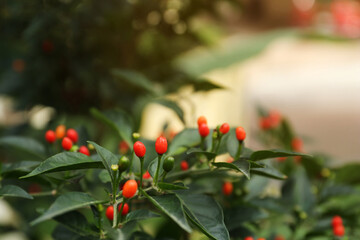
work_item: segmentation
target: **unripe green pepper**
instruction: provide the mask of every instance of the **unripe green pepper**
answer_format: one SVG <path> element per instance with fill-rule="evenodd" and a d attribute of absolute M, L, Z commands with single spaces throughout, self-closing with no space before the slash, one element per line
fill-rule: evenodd
<path fill-rule="evenodd" d="M 119 159 L 118 164 L 120 173 L 121 172 L 125 171 L 129 166 L 130 162 L 128 158 L 129 157 L 123 156 Z"/>
<path fill-rule="evenodd" d="M 163 164 L 163 169 L 165 172 L 169 172 L 173 169 L 174 165 L 174 163 L 175 159 L 171 156 L 170 156 L 166 158 L 165 157 Z"/>

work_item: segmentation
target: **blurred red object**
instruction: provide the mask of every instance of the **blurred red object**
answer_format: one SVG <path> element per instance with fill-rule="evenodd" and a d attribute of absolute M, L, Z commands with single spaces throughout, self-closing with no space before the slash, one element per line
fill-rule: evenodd
<path fill-rule="evenodd" d="M 292 19 L 293 24 L 297 26 L 304 27 L 310 26 L 313 22 L 315 14 L 316 14 L 315 5 L 315 1 L 313 0 L 293 0 Z"/>
<path fill-rule="evenodd" d="M 360 3 L 355 1 L 347 0 L 336 0 L 331 3 L 331 12 L 336 30 L 338 34 L 351 38 L 356 38 L 360 37 Z"/>

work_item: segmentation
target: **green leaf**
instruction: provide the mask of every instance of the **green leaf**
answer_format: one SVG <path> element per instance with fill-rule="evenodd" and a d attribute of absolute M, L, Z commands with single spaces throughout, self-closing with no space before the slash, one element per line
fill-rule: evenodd
<path fill-rule="evenodd" d="M 360 164 L 358 163 L 349 163 L 351 164 L 347 164 L 336 169 L 334 169 L 335 173 L 335 181 L 338 182 L 350 184 L 359 183 L 360 181 L 359 170 L 360 172 Z"/>
<path fill-rule="evenodd" d="M 281 157 L 298 156 L 311 157 L 311 156 L 304 154 L 301 153 L 284 150 L 281 150 L 276 149 L 272 150 L 262 150 L 253 152 L 250 157 L 250 160 L 255 161 L 257 161 L 265 159 Z"/>
<path fill-rule="evenodd" d="M 200 144 L 200 136 L 197 129 L 185 129 L 176 135 L 173 140 L 168 149 L 167 155 L 177 155 L 182 153 L 186 151 L 188 148 L 193 147 L 199 144 Z"/>
<path fill-rule="evenodd" d="M 193 154 L 205 155 L 209 160 L 214 158 L 218 155 L 216 153 L 204 151 L 200 149 L 194 148 L 190 149 L 187 152 L 188 155 Z"/>
<path fill-rule="evenodd" d="M 86 236 L 90 235 L 94 236 L 98 236 L 98 234 L 95 230 L 95 226 L 89 223 L 88 222 L 84 215 L 83 215 L 77 211 L 71 211 L 56 217 L 53 219 L 65 226 L 72 231 L 82 236 Z"/>
<path fill-rule="evenodd" d="M 98 154 L 101 158 L 103 164 L 111 177 L 112 183 L 115 181 L 115 177 L 112 168 L 111 170 L 111 165 L 116 164 L 118 163 L 118 159 L 113 153 L 97 144 L 95 142 L 89 141 L 87 142 L 91 144 L 95 147 L 95 148 Z"/>
<path fill-rule="evenodd" d="M 175 102 L 167 99 L 161 98 L 163 99 L 157 99 L 153 101 L 153 102 L 164 106 L 174 111 L 181 121 L 185 124 L 184 115 L 184 113 L 180 106 Z"/>
<path fill-rule="evenodd" d="M 126 222 L 135 221 L 145 220 L 146 219 L 160 217 L 160 215 L 153 212 L 147 209 L 141 209 L 133 211 L 126 215 Z"/>
<path fill-rule="evenodd" d="M 35 166 L 39 165 L 39 162 L 35 161 L 22 161 L 20 162 L 16 162 L 3 164 L 1 173 L 2 173 L 3 177 L 4 175 L 6 176 L 12 173 L 17 172 L 23 172 L 21 173 L 27 172 L 31 172 L 31 171 Z M 21 175 L 23 175 L 22 173 Z"/>
<path fill-rule="evenodd" d="M 63 214 L 70 211 L 87 206 L 94 204 L 101 203 L 102 201 L 97 200 L 92 197 L 86 193 L 78 192 L 68 192 L 56 199 L 55 201 L 45 213 L 41 216 L 34 220 L 30 223 L 32 226 L 44 221 L 51 219 L 55 217 Z"/>
<path fill-rule="evenodd" d="M 249 180 L 250 178 L 250 166 L 249 162 L 243 159 L 242 160 L 238 160 L 231 163 L 223 162 L 215 162 L 211 164 L 219 168 L 225 168 L 232 169 L 236 171 L 242 172 Z"/>
<path fill-rule="evenodd" d="M 107 170 L 105 169 L 100 171 L 98 176 L 101 182 L 104 183 L 110 182 L 111 184 L 111 179 L 109 174 Z"/>
<path fill-rule="evenodd" d="M 217 89 L 224 89 L 224 87 L 217 84 L 211 82 L 211 81 L 204 79 L 196 79 L 196 80 L 192 82 L 193 87 L 195 92 L 202 91 L 209 91 Z"/>
<path fill-rule="evenodd" d="M 45 149 L 43 145 L 37 141 L 33 139 L 25 137 L 13 136 L 8 136 L 0 138 L 0 146 L 1 146 L 13 149 L 13 150 L 23 152 L 21 153 L 27 154 L 35 158 L 40 160 L 44 158 L 45 156 Z"/>
<path fill-rule="evenodd" d="M 268 165 L 265 165 L 265 168 L 252 168 L 250 171 L 251 174 L 253 174 L 267 177 L 280 180 L 284 180 L 288 177 L 276 169 Z"/>
<path fill-rule="evenodd" d="M 90 113 L 97 119 L 108 125 L 110 127 L 118 134 L 120 138 L 127 142 L 127 143 L 131 149 L 133 144 L 132 137 L 133 128 L 130 120 L 128 114 L 118 109 L 110 111 L 102 112 L 94 108 L 92 108 L 91 110 L 90 108 Z"/>
<path fill-rule="evenodd" d="M 292 176 L 294 185 L 293 186 L 293 195 L 295 203 L 296 204 L 300 206 L 302 210 L 307 212 L 308 214 L 311 212 L 316 200 L 314 195 L 311 190 L 311 183 L 307 176 L 305 169 L 303 167 L 299 166 L 296 170 L 295 174 Z"/>
<path fill-rule="evenodd" d="M 189 193 L 188 194 L 182 191 L 178 191 L 177 195 L 181 200 L 184 205 L 187 215 L 192 222 L 205 234 L 209 237 L 213 239 L 221 239 L 223 240 L 230 239 L 229 234 L 225 226 L 224 221 L 224 217 L 222 209 L 216 201 L 212 198 L 206 195 L 197 194 Z"/>
<path fill-rule="evenodd" d="M 225 222 L 228 230 L 232 231 L 233 230 L 242 225 L 243 223 L 248 222 L 256 221 L 262 219 L 268 218 L 268 214 L 260 209 L 256 207 L 248 205 L 244 206 L 243 204 L 243 206 L 239 206 L 228 209 L 225 212 Z"/>
<path fill-rule="evenodd" d="M 81 153 L 73 152 L 63 152 L 55 155 L 49 158 L 44 161 L 36 168 L 32 172 L 20 178 L 26 178 L 35 176 L 41 174 L 71 170 L 85 169 L 94 168 L 102 168 L 104 167 L 101 161 L 97 161 L 86 155 Z"/>
<path fill-rule="evenodd" d="M 148 170 L 149 172 L 152 177 L 153 178 L 154 178 L 156 171 L 158 163 L 158 159 L 157 157 L 151 161 L 148 167 Z M 162 175 L 164 171 L 162 167 L 163 161 L 161 161 L 159 172 L 159 176 L 161 176 Z"/>
<path fill-rule="evenodd" d="M 6 185 L 0 188 L 0 196 L 9 197 L 18 197 L 23 198 L 32 199 L 34 198 L 21 188 L 17 186 L 13 185 Z"/>
<path fill-rule="evenodd" d="M 192 230 L 187 221 L 185 216 L 183 207 L 180 201 L 176 196 L 177 195 L 172 194 L 157 196 L 149 196 L 145 191 L 141 190 L 144 196 L 148 198 L 156 207 L 168 216 L 174 221 L 183 229 L 187 232 L 190 233 Z"/>
<path fill-rule="evenodd" d="M 160 95 L 162 91 L 162 90 L 159 85 L 159 87 L 158 88 L 154 88 L 154 83 L 145 76 L 137 72 L 121 69 L 112 69 L 111 72 L 113 76 L 118 77 L 124 80 L 133 85 L 141 88 L 155 95 Z"/>
<path fill-rule="evenodd" d="M 158 185 L 159 188 L 163 190 L 179 190 L 190 189 L 187 187 L 182 183 L 178 183 L 172 184 L 163 182 L 159 182 Z"/>

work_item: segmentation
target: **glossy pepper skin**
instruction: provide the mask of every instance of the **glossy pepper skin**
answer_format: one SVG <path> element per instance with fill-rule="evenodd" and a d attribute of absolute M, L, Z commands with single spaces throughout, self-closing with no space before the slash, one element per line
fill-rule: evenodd
<path fill-rule="evenodd" d="M 70 138 L 75 144 L 78 140 L 78 135 L 77 131 L 71 128 L 67 130 L 66 135 L 69 139 Z"/>
<path fill-rule="evenodd" d="M 332 226 L 333 228 L 339 225 L 343 225 L 343 222 L 341 217 L 339 216 L 334 216 L 332 219 Z"/>
<path fill-rule="evenodd" d="M 105 214 L 108 219 L 112 221 L 113 219 L 114 210 L 113 206 L 108 206 L 106 210 Z"/>
<path fill-rule="evenodd" d="M 198 126 L 200 127 L 198 129 L 200 136 L 204 138 L 205 137 L 209 135 L 210 131 L 208 126 L 204 123 Z"/>
<path fill-rule="evenodd" d="M 122 194 L 125 198 L 132 198 L 136 193 L 138 189 L 138 183 L 134 180 L 128 180 L 124 185 L 123 187 Z"/>
<path fill-rule="evenodd" d="M 134 143 L 133 148 L 135 153 L 137 157 L 141 158 L 145 156 L 146 152 L 146 148 L 144 144 L 142 142 L 138 141 Z"/>
<path fill-rule="evenodd" d="M 56 141 L 56 135 L 54 131 L 50 130 L 48 130 L 45 134 L 45 138 L 47 142 L 51 144 L 52 143 Z"/>
<path fill-rule="evenodd" d="M 79 148 L 79 152 L 84 154 L 88 156 L 90 156 L 90 152 L 88 148 L 86 146 L 82 146 Z"/>
<path fill-rule="evenodd" d="M 73 144 L 71 139 L 67 137 L 64 137 L 62 141 L 62 146 L 64 150 L 69 151 L 72 147 Z"/>
<path fill-rule="evenodd" d="M 55 131 L 56 137 L 58 139 L 63 139 L 61 138 L 65 137 L 65 133 L 66 129 L 65 125 L 58 125 Z"/>
<path fill-rule="evenodd" d="M 180 165 L 181 169 L 184 171 L 188 170 L 189 166 L 187 162 L 184 160 L 183 160 Z"/>
<path fill-rule="evenodd" d="M 165 137 L 161 136 L 159 137 L 158 137 L 155 143 L 155 148 L 156 152 L 160 155 L 164 154 L 167 150 L 168 146 L 167 139 Z"/>
<path fill-rule="evenodd" d="M 244 129 L 241 127 L 237 127 L 235 131 L 237 140 L 240 141 L 244 141 L 246 137 L 246 133 Z"/>
<path fill-rule="evenodd" d="M 231 195 L 233 191 L 233 184 L 230 182 L 226 182 L 223 184 L 222 191 L 223 189 L 223 194 L 227 196 Z"/>
<path fill-rule="evenodd" d="M 229 124 L 228 123 L 224 123 L 220 126 L 219 131 L 223 134 L 225 134 L 229 132 L 230 128 Z"/>
<path fill-rule="evenodd" d="M 204 116 L 200 116 L 197 121 L 198 126 L 200 126 L 202 124 L 207 124 L 207 120 Z"/>
<path fill-rule="evenodd" d="M 174 165 L 174 161 L 176 160 L 172 157 L 170 156 L 166 158 L 165 159 L 163 163 L 163 169 L 165 172 L 169 172 L 173 169 Z"/>
<path fill-rule="evenodd" d="M 340 237 L 344 236 L 345 232 L 344 226 L 342 225 L 338 225 L 333 228 L 333 232 L 334 236 Z"/>
<path fill-rule="evenodd" d="M 125 203 L 122 211 L 121 214 L 123 216 L 127 215 L 129 211 L 129 205 L 126 203 Z M 120 213 L 121 209 L 123 203 L 120 203 L 118 206 L 118 213 L 119 211 Z"/>

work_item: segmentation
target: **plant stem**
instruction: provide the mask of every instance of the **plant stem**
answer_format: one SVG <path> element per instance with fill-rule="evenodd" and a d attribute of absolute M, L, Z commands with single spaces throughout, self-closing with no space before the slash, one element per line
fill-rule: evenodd
<path fill-rule="evenodd" d="M 158 178 L 159 170 L 160 168 L 162 155 L 158 154 L 158 162 L 156 172 L 154 178 L 154 186 L 157 186 Z"/>
<path fill-rule="evenodd" d="M 131 176 L 132 172 L 132 166 L 134 155 L 134 151 L 132 150 L 130 159 L 129 168 L 129 176 Z"/>
<path fill-rule="evenodd" d="M 162 181 L 163 183 L 167 174 L 167 172 L 165 170 L 164 173 L 162 177 Z"/>
<path fill-rule="evenodd" d="M 142 189 L 143 174 L 143 168 L 144 158 L 143 157 L 139 158 L 140 160 L 140 184 L 139 188 Z"/>
<path fill-rule="evenodd" d="M 127 201 L 127 200 L 125 197 L 124 200 L 123 200 L 121 208 L 119 213 L 120 215 L 120 224 L 123 220 L 123 216 L 122 213 L 124 206 Z"/>
<path fill-rule="evenodd" d="M 240 155 L 241 155 L 242 147 L 242 141 L 239 141 L 239 143 L 237 151 L 235 156 L 235 160 L 239 159 Z"/>
<path fill-rule="evenodd" d="M 201 149 L 205 151 L 206 150 L 205 147 L 205 138 L 203 137 L 201 137 L 201 145 L 200 143 Z"/>
<path fill-rule="evenodd" d="M 117 205 L 119 205 L 115 202 L 113 205 L 114 210 L 113 217 L 113 224 L 112 228 L 116 228 L 117 226 Z"/>

